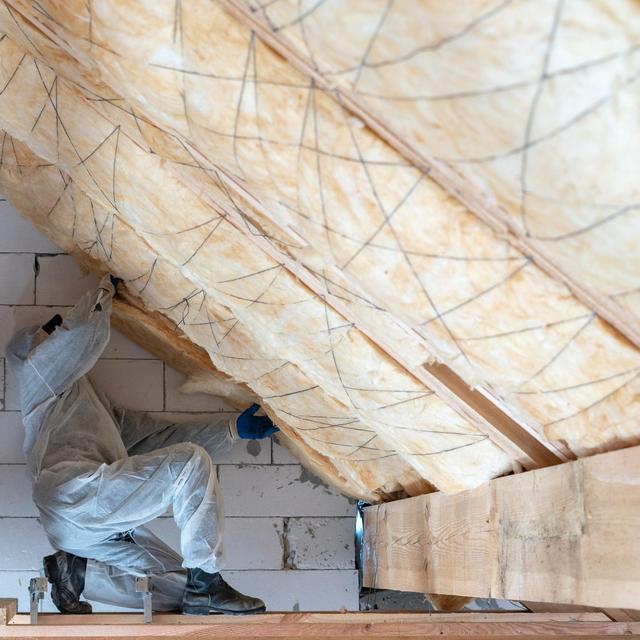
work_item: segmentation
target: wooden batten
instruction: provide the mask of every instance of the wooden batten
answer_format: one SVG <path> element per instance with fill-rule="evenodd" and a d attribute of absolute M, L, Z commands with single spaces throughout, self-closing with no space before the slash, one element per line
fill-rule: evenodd
<path fill-rule="evenodd" d="M 242 617 L 224 616 L 190 617 L 168 614 L 155 614 L 152 624 L 143 624 L 142 614 L 96 614 L 84 616 L 40 615 L 37 627 L 31 626 L 27 614 L 16 615 L 11 624 L 0 625 L 0 637 L 5 638 L 161 638 L 171 637 L 235 639 L 254 638 L 288 640 L 303 638 L 339 638 L 365 636 L 389 639 L 432 637 L 460 638 L 470 636 L 478 638 L 514 638 L 521 635 L 536 637 L 581 637 L 630 636 L 640 632 L 639 623 L 614 622 L 601 614 L 476 613 L 450 614 L 345 612 L 341 613 L 278 613 Z"/>
<path fill-rule="evenodd" d="M 515 458 L 526 469 L 538 468 L 558 464 L 572 457 L 570 452 L 562 450 L 549 441 L 544 441 L 538 433 L 519 422 L 509 415 L 496 399 L 468 386 L 453 370 L 443 364 L 425 364 L 424 369 L 429 372 L 431 386 L 442 384 L 451 395 L 476 417 L 477 422 L 487 426 L 485 432 L 489 433 L 492 440 Z"/>
<path fill-rule="evenodd" d="M 454 495 L 433 494 L 368 508 L 365 512 L 365 552 L 364 585 L 369 587 L 530 601 L 542 601 L 610 608 L 638 608 L 640 604 L 640 540 L 632 534 L 640 524 L 640 446 L 495 480 L 477 489 Z"/>

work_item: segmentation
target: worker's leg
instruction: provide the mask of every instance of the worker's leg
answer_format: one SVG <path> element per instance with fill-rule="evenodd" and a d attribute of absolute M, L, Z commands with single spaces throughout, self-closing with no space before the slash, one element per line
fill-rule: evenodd
<path fill-rule="evenodd" d="M 90 559 L 87 563 L 84 596 L 87 600 L 124 608 L 143 609 L 142 594 L 135 591 L 135 576 L 122 569 Z M 180 568 L 175 571 L 150 575 L 153 590 L 152 607 L 154 611 L 182 611 L 183 598 L 188 572 L 184 569 Z"/>
<path fill-rule="evenodd" d="M 149 573 L 153 591 L 152 604 L 154 611 L 172 611 L 181 610 L 187 575 L 187 571 L 181 567 L 182 557 L 165 544 L 145 527 L 138 527 L 127 539 L 132 540 L 124 544 L 135 544 L 143 547 L 156 558 L 158 563 L 165 568 Z M 84 590 L 84 596 L 89 600 L 120 607 L 142 609 L 142 594 L 135 591 L 135 577 L 131 572 L 105 563 L 90 559 L 87 563 Z"/>
<path fill-rule="evenodd" d="M 189 443 L 183 443 L 99 467 L 94 473 L 83 475 L 48 492 L 34 491 L 34 497 L 43 516 L 43 524 L 53 544 L 68 553 L 102 562 L 132 574 L 164 573 L 166 568 L 151 548 L 127 542 L 120 533 L 133 529 L 153 519 L 172 507 L 174 519 L 181 531 L 181 546 L 184 567 L 188 569 L 182 608 L 184 613 L 206 615 L 211 611 L 236 614 L 256 613 L 265 610 L 263 601 L 239 593 L 224 581 L 219 572 L 222 549 L 219 531 L 221 505 L 215 471 L 210 457 L 202 447 Z M 46 489 L 55 486 L 45 482 Z"/>
<path fill-rule="evenodd" d="M 114 539 L 117 534 L 140 526 L 164 514 L 170 507 L 181 534 L 181 550 L 185 567 L 197 567 L 209 572 L 218 572 L 222 554 L 222 503 L 214 466 L 205 450 L 195 444 L 183 443 L 145 454 L 123 459 L 109 465 L 103 464 L 94 472 L 57 486 L 42 476 L 34 488 L 34 497 L 43 517 L 43 524 L 54 546 L 73 554 L 105 562 L 140 575 L 162 567 L 152 553 L 143 546 L 127 544 Z"/>
<path fill-rule="evenodd" d="M 164 513 L 171 507 L 174 519 L 181 532 L 181 549 L 184 567 L 197 567 L 212 572 L 218 571 L 222 556 L 222 528 L 223 506 L 215 468 L 208 453 L 196 444 L 182 443 L 142 455 L 133 456 L 108 466 L 102 471 L 96 506 L 99 514 L 111 523 L 116 523 L 119 531 L 133 529 Z M 146 546 L 135 545 L 142 553 L 143 562 L 152 566 L 158 560 Z M 109 562 L 111 556 L 107 553 L 106 558 L 91 557 Z"/>

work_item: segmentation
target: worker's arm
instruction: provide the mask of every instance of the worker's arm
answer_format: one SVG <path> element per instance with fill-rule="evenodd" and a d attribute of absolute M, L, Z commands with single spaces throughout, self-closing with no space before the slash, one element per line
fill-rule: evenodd
<path fill-rule="evenodd" d="M 59 327 L 42 343 L 30 351 L 26 364 L 26 371 L 40 378 L 53 395 L 59 395 L 67 389 L 78 379 L 90 371 L 100 357 L 110 338 L 110 318 L 115 287 L 108 276 L 104 276 L 96 291 L 86 293 L 66 316 Z"/>
<path fill-rule="evenodd" d="M 95 364 L 110 338 L 110 324 L 111 304 L 115 289 L 107 275 L 96 290 L 83 296 L 62 322 L 48 337 L 36 326 L 19 331 L 8 346 L 7 353 L 11 365 L 19 379 L 21 390 L 21 401 L 24 418 L 39 409 L 44 410 L 50 400 L 66 391 L 76 380 L 88 372 Z M 47 338 L 38 344 L 40 337 Z"/>
<path fill-rule="evenodd" d="M 130 456 L 145 453 L 180 442 L 191 442 L 202 446 L 214 460 L 219 455 L 229 450 L 238 439 L 256 439 L 268 437 L 278 430 L 267 416 L 254 416 L 260 406 L 253 404 L 250 408 L 240 414 L 226 412 L 213 419 L 191 422 L 179 423 L 157 418 L 143 412 L 113 407 L 112 412 L 120 428 L 122 438 Z"/>
<path fill-rule="evenodd" d="M 190 442 L 202 446 L 213 459 L 231 449 L 237 438 L 237 434 L 234 429 L 236 414 L 223 413 L 218 417 L 182 423 L 156 417 L 143 412 L 113 407 L 112 412 L 120 428 L 121 436 L 129 455 L 136 455 L 153 451 L 174 444 L 185 442 Z"/>

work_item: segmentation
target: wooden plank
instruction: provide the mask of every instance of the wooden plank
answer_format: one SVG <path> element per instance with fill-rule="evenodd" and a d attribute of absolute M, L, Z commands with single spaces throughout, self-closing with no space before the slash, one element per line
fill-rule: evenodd
<path fill-rule="evenodd" d="M 593 292 L 564 268 L 562 264 L 543 243 L 527 236 L 498 206 L 490 202 L 451 167 L 443 162 L 424 156 L 408 141 L 400 137 L 389 124 L 379 118 L 364 104 L 356 92 L 345 90 L 329 80 L 316 69 L 312 61 L 307 58 L 281 33 L 277 33 L 272 30 L 263 16 L 257 12 L 252 12 L 246 0 L 221 0 L 222 4 L 241 21 L 252 29 L 266 43 L 291 63 L 295 68 L 312 78 L 318 87 L 333 95 L 339 103 L 363 121 L 385 141 L 418 168 L 427 173 L 449 193 L 520 251 L 534 259 L 537 265 L 551 276 L 566 285 L 577 298 L 615 328 L 632 343 L 640 348 L 640 327 L 635 318 L 611 298 Z"/>
<path fill-rule="evenodd" d="M 610 619 L 616 621 L 625 622 L 640 621 L 640 609 L 618 609 L 608 608 L 604 610 L 604 611 Z"/>
<path fill-rule="evenodd" d="M 590 607 L 578 605 L 570 605 L 559 603 L 553 603 L 523 601 L 519 602 L 533 613 L 553 614 L 566 613 L 572 615 L 587 615 L 591 614 L 600 615 L 604 615 L 611 619 L 613 619 L 601 609 L 594 607 Z"/>
<path fill-rule="evenodd" d="M 0 638 L 160 638 L 173 637 L 230 639 L 235 638 L 276 638 L 283 640 L 298 638 L 340 638 L 358 636 L 385 638 L 398 638 L 442 636 L 457 638 L 472 636 L 479 638 L 515 638 L 522 635 L 537 637 L 592 637 L 632 635 L 640 633 L 640 624 L 612 622 L 607 620 L 587 621 L 573 619 L 559 620 L 538 617 L 534 619 L 528 614 L 417 614 L 361 613 L 323 614 L 292 613 L 288 614 L 268 614 L 252 617 L 212 616 L 199 618 L 174 615 L 156 615 L 152 624 L 142 624 L 140 614 L 108 614 L 84 616 L 41 615 L 36 629 L 27 623 L 27 615 L 12 624 L 0 628 Z"/>
<path fill-rule="evenodd" d="M 15 616 L 17 611 L 17 599 L 7 598 L 0 598 L 0 628 L 10 623 Z"/>
<path fill-rule="evenodd" d="M 364 586 L 431 593 L 502 598 L 523 601 L 551 602 L 613 608 L 640 609 L 640 491 L 640 445 L 556 466 L 498 479 L 477 489 L 453 495 L 432 494 L 367 508 L 365 512 L 364 558 Z"/>
<path fill-rule="evenodd" d="M 606 622 L 611 619 L 602 612 L 526 612 L 512 611 L 490 612 L 482 611 L 447 613 L 408 612 L 323 612 L 270 613 L 247 617 L 234 617 L 225 619 L 230 624 L 254 625 L 299 624 L 330 624 L 353 625 L 390 623 L 415 624 L 415 623 L 488 622 L 546 623 L 551 622 Z M 68 616 L 44 613 L 39 615 L 39 623 L 46 626 L 55 625 L 106 625 L 123 624 L 140 625 L 144 624 L 142 615 L 138 613 L 103 613 Z M 218 617 L 214 619 L 205 617 L 186 618 L 180 614 L 156 613 L 153 618 L 155 624 L 208 624 L 213 620 L 215 624 L 224 619 Z M 12 624 L 29 624 L 30 615 L 21 613 L 16 615 Z"/>
<path fill-rule="evenodd" d="M 563 612 L 569 612 L 581 615 L 598 612 L 599 608 L 580 606 L 575 606 L 551 603 L 527 602 L 520 602 L 532 612 L 549 614 Z M 605 615 L 610 619 L 614 621 L 628 622 L 633 621 L 640 621 L 640 610 L 606 608 L 600 612 Z"/>
<path fill-rule="evenodd" d="M 540 434 L 523 423 L 518 422 L 502 408 L 498 404 L 494 399 L 467 385 L 452 369 L 442 364 L 425 364 L 425 368 L 462 401 L 480 415 L 509 441 L 521 451 L 526 452 L 530 460 L 529 465 L 523 465 L 527 469 L 551 466 L 576 457 L 567 449 L 559 449 L 549 442 L 542 439 Z"/>

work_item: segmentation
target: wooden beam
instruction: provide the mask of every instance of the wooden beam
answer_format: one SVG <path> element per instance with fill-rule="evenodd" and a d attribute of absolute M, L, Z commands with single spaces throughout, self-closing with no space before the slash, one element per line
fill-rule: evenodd
<path fill-rule="evenodd" d="M 10 623 L 16 614 L 17 612 L 17 599 L 7 598 L 0 598 L 0 628 Z"/>
<path fill-rule="evenodd" d="M 304 638 L 323 638 L 341 640 L 346 637 L 363 636 L 388 639 L 415 638 L 436 636 L 454 638 L 473 637 L 478 638 L 515 638 L 519 636 L 565 638 L 591 638 L 640 634 L 640 624 L 609 621 L 606 616 L 583 614 L 476 613 L 452 614 L 399 613 L 360 613 L 278 613 L 244 617 L 223 616 L 187 617 L 178 615 L 156 614 L 151 624 L 142 624 L 142 614 L 97 614 L 84 616 L 40 615 L 37 627 L 29 625 L 27 615 L 17 615 L 10 625 L 0 626 L 0 638 L 145 638 L 149 640 L 169 637 L 203 639 L 213 638 L 217 640 L 254 638 L 288 640 Z"/>
<path fill-rule="evenodd" d="M 364 586 L 429 593 L 504 598 L 521 601 L 552 602 L 611 608 L 640 609 L 640 445 L 547 468 L 497 479 L 477 489 L 453 495 L 437 493 L 371 507 L 365 509 L 364 542 Z"/>
<path fill-rule="evenodd" d="M 520 603 L 529 609 L 529 611 L 537 613 L 556 613 L 560 612 L 575 613 L 581 614 L 599 612 L 604 614 L 610 619 L 614 621 L 640 621 L 640 610 L 607 608 L 602 610 L 592 607 L 548 603 L 530 602 L 525 601 Z"/>
<path fill-rule="evenodd" d="M 293 67 L 312 78 L 317 86 L 331 94 L 343 106 L 363 121 L 386 142 L 416 167 L 425 172 L 449 193 L 520 251 L 535 260 L 536 264 L 553 278 L 563 283 L 582 302 L 615 328 L 632 343 L 640 348 L 640 323 L 626 310 L 610 297 L 590 290 L 586 285 L 569 272 L 543 243 L 528 236 L 510 217 L 491 202 L 450 166 L 441 161 L 426 156 L 399 135 L 388 123 L 381 119 L 366 106 L 357 92 L 347 90 L 327 79 L 316 67 L 312 61 L 305 56 L 281 33 L 273 31 L 262 13 L 252 11 L 246 0 L 221 0 L 222 4 L 266 43 L 291 63 Z"/>
<path fill-rule="evenodd" d="M 525 623 L 606 622 L 610 620 L 603 612 L 573 612 L 555 611 L 551 612 L 489 611 L 460 612 L 456 613 L 400 612 L 377 612 L 323 612 L 269 613 L 248 617 L 186 617 L 173 613 L 155 613 L 152 620 L 156 624 L 182 624 L 186 622 L 197 625 L 218 624 L 222 623 L 239 625 L 252 629 L 256 636 L 260 636 L 262 624 L 274 625 L 332 624 L 351 625 L 349 629 L 357 629 L 359 625 L 396 623 L 400 624 L 445 623 L 459 622 L 472 623 Z M 144 625 L 142 613 L 98 613 L 71 617 L 55 613 L 39 614 L 39 626 L 74 626 L 128 624 L 133 625 Z M 13 619 L 12 625 L 30 625 L 30 615 L 25 613 L 17 613 Z"/>
<path fill-rule="evenodd" d="M 450 368 L 443 364 L 427 364 L 423 367 L 453 394 L 484 419 L 486 423 L 492 425 L 493 429 L 521 452 L 526 452 L 527 459 L 523 465 L 527 469 L 531 469 L 550 466 L 575 458 L 571 451 L 567 448 L 559 448 L 549 441 L 543 440 L 539 433 L 522 422 L 518 422 L 498 404 L 496 400 L 484 393 L 472 388 Z M 518 461 L 523 461 L 521 456 Z"/>

